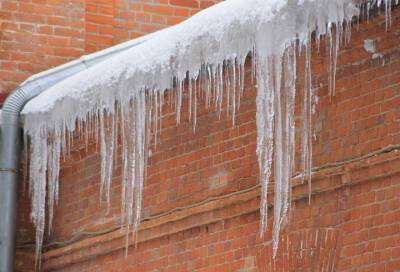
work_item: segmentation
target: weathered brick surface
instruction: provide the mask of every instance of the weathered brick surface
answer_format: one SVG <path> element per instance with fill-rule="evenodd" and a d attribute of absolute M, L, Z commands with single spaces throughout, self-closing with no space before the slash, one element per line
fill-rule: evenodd
<path fill-rule="evenodd" d="M 4 96 L 24 80 L 31 75 L 74 59 L 78 57 L 84 53 L 84 4 L 80 1 L 75 0 L 69 1 L 57 1 L 53 0 L 47 1 L 7 1 L 0 1 L 0 92 L 4 101 Z"/>
<path fill-rule="evenodd" d="M 400 268 L 400 187 L 397 158 L 378 164 L 375 158 L 367 158 L 362 164 L 349 162 L 316 179 L 311 205 L 306 198 L 300 198 L 293 203 L 290 223 L 283 232 L 280 250 L 276 259 L 271 258 L 270 231 L 262 240 L 258 235 L 259 214 L 255 208 L 257 197 L 221 208 L 191 216 L 153 227 L 141 233 L 143 241 L 136 248 L 130 247 L 127 259 L 123 249 L 109 251 L 124 241 L 106 242 L 100 234 L 97 244 L 104 243 L 103 248 L 88 260 L 53 270 L 58 271 L 323 271 L 322 267 L 333 267 L 333 271 L 395 271 Z M 323 42 L 320 52 L 313 55 L 313 87 L 319 99 L 314 118 L 315 131 L 313 164 L 319 166 L 358 157 L 399 142 L 400 62 L 400 8 L 394 8 L 392 28 L 386 33 L 384 16 L 380 16 L 353 28 L 351 42 L 347 47 L 341 49 L 338 64 L 336 94 L 331 101 L 327 94 L 327 61 Z M 175 126 L 175 117 L 169 107 L 165 107 L 162 130 L 156 147 L 152 145 L 144 196 L 143 217 L 153 216 L 180 207 L 186 207 L 214 197 L 227 195 L 256 185 L 258 170 L 255 154 L 256 129 L 255 120 L 255 90 L 250 78 L 250 65 L 247 69 L 246 89 L 235 128 L 224 113 L 219 120 L 217 113 L 200 107 L 195 134 L 185 113 L 182 124 Z M 178 22 L 214 2 L 200 1 L 159 0 L 155 1 L 88 0 L 83 4 L 79 1 L 69 1 L 79 15 L 60 20 L 79 22 L 77 27 L 61 25 L 58 16 L 51 15 L 38 29 L 47 33 L 47 40 L 77 36 L 80 45 L 72 48 L 65 45 L 54 46 L 59 50 L 45 50 L 43 54 L 58 52 L 65 60 L 76 57 L 73 52 L 91 52 Z M 120 161 L 116 167 L 112 193 L 112 202 L 108 214 L 106 204 L 99 201 L 100 158 L 94 143 L 87 148 L 77 140 L 70 158 L 62 163 L 60 195 L 60 204 L 56 212 L 53 233 L 45 242 L 49 244 L 55 241 L 82 240 L 89 231 L 92 235 L 115 230 L 120 224 Z M 0 2 L 2 13 L 8 18 L 0 27 L 5 30 L 0 42 L 0 71 L 4 61 L 2 57 L 20 53 L 25 43 L 19 40 L 14 43 L 22 45 L 10 48 L 4 36 L 22 31 L 22 27 L 12 30 L 11 22 L 41 19 L 43 12 L 38 12 L 30 19 L 13 15 L 17 10 L 30 8 L 16 1 Z M 33 241 L 32 230 L 27 222 L 29 213 L 27 200 L 21 197 L 19 244 Z M 372 55 L 362 48 L 365 39 L 374 39 L 383 58 L 372 59 Z M 46 5 L 68 8 L 65 1 L 47 1 Z M 6 70 L 20 74 L 20 66 L 11 66 Z M 61 258 L 73 261 L 72 254 L 65 253 Z M 31 48 L 33 58 L 41 52 Z M 54 65 L 45 63 L 38 71 Z M 67 252 L 69 247 L 62 247 L 58 250 Z M 324 186 L 331 187 L 330 191 L 323 190 Z M 18 257 L 20 263 L 28 258 Z M 27 64 L 37 66 L 28 59 Z M 5 79 L 0 84 L 10 84 Z"/>
<path fill-rule="evenodd" d="M 210 6 L 218 2 L 217 0 L 210 1 L 202 0 L 193 0 L 174 1 L 162 0 L 154 1 L 150 0 L 136 1 L 127 1 L 119 0 L 115 2 L 114 10 L 115 14 L 114 21 L 114 33 L 115 41 L 119 42 L 137 37 L 147 33 L 162 29 L 167 26 L 176 24 L 193 15 L 200 10 Z"/>

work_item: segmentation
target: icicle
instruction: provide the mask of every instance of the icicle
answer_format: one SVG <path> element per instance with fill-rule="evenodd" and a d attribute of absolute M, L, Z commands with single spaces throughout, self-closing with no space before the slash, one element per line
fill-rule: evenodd
<path fill-rule="evenodd" d="M 134 106 L 135 102 L 132 100 L 127 106 L 126 112 L 125 110 L 127 121 L 126 119 L 125 129 L 126 131 L 124 133 L 127 138 L 125 144 L 126 144 L 125 149 L 126 162 L 124 165 L 124 183 L 125 187 L 123 193 L 124 193 L 123 200 L 122 204 L 124 208 L 126 219 L 126 254 L 128 253 L 128 249 L 130 229 L 132 225 L 133 213 L 134 194 L 135 168 L 136 163 L 135 161 L 136 157 L 135 142 L 136 132 L 135 127 L 135 123 Z"/>
<path fill-rule="evenodd" d="M 134 177 L 135 183 L 133 187 L 135 191 L 135 208 L 133 226 L 133 231 L 136 242 L 138 241 L 136 239 L 141 216 L 142 194 L 143 190 L 144 178 L 144 170 L 146 162 L 146 149 L 145 151 L 146 133 L 145 125 L 146 117 L 146 112 L 145 93 L 141 91 L 136 98 L 135 112 L 135 133 L 136 137 L 135 140 L 136 162 L 135 173 Z"/>
<path fill-rule="evenodd" d="M 348 46 L 350 42 L 351 38 L 351 29 L 352 25 L 351 22 L 347 21 L 346 20 L 345 29 L 345 46 Z"/>
<path fill-rule="evenodd" d="M 296 45 L 294 42 L 286 51 L 284 57 L 284 63 L 285 73 L 284 71 L 285 83 L 284 89 L 285 93 L 285 118 L 286 150 L 285 156 L 287 163 L 285 168 L 288 188 L 285 188 L 287 196 L 287 201 L 285 204 L 284 217 L 286 217 L 291 203 L 290 199 L 292 186 L 290 184 L 290 180 L 294 172 L 295 146 L 295 107 L 296 85 Z"/>
<path fill-rule="evenodd" d="M 192 118 L 192 99 L 193 101 L 192 94 L 192 77 L 191 79 L 189 75 L 188 85 L 189 95 L 189 119 L 191 122 Z"/>
<path fill-rule="evenodd" d="M 111 166 L 117 165 L 118 161 L 118 142 L 119 128 L 118 123 L 119 125 L 119 110 L 120 104 L 118 101 L 115 105 L 115 107 L 113 117 L 113 133 L 111 141 L 112 139 L 113 141 L 113 155 L 114 159 L 113 163 L 115 163 Z M 112 174 L 111 177 L 109 178 L 112 178 Z M 111 168 L 111 170 L 110 173 L 112 170 Z"/>
<path fill-rule="evenodd" d="M 230 115 L 231 103 L 232 103 L 231 98 L 231 79 L 230 75 L 231 71 L 230 71 L 231 66 L 228 60 L 225 65 L 225 69 L 226 73 L 225 76 L 226 85 L 225 83 L 226 89 L 226 110 L 227 116 L 229 119 Z"/>
<path fill-rule="evenodd" d="M 240 88 L 239 103 L 238 107 L 240 110 L 240 100 L 243 95 L 244 95 L 245 83 L 245 57 L 240 64 Z"/>
<path fill-rule="evenodd" d="M 160 106 L 158 105 L 162 102 L 159 101 L 160 99 L 161 94 L 160 94 L 154 90 L 153 89 L 154 103 L 154 118 L 153 122 L 154 128 L 154 142 L 155 148 L 157 147 L 158 129 L 159 110 Z M 161 116 L 161 112 L 160 115 Z M 159 118 L 161 119 L 161 117 Z"/>
<path fill-rule="evenodd" d="M 177 85 L 176 89 L 177 87 L 176 93 L 177 91 L 176 110 L 176 123 L 179 124 L 180 124 L 181 118 L 182 98 L 183 86 L 183 80 L 178 78 L 176 79 Z"/>
<path fill-rule="evenodd" d="M 238 63 L 238 91 L 239 93 L 237 101 L 237 109 L 240 110 L 241 100 L 241 96 L 243 95 L 242 88 L 243 87 L 242 84 L 242 64 L 240 63 Z"/>
<path fill-rule="evenodd" d="M 216 95 L 217 97 L 216 88 L 217 88 L 216 83 L 216 69 L 213 65 L 210 69 L 211 69 L 211 85 L 212 91 L 211 89 L 212 93 L 212 103 L 214 103 L 214 108 L 216 105 Z"/>
<path fill-rule="evenodd" d="M 122 123 L 121 127 L 123 151 L 123 173 L 122 184 L 121 209 L 125 224 L 127 229 L 126 242 L 126 251 L 128 248 L 130 230 L 132 229 L 133 236 L 136 242 L 138 227 L 140 221 L 143 185 L 145 174 L 144 168 L 147 157 L 145 148 L 147 140 L 147 136 L 149 132 L 146 123 L 149 117 L 146 113 L 146 96 L 144 90 L 129 103 L 122 106 L 123 118 L 121 114 Z"/>
<path fill-rule="evenodd" d="M 128 142 L 129 134 L 125 133 L 130 131 L 129 126 L 130 124 L 127 118 L 129 119 L 129 103 L 123 103 L 120 108 L 121 114 L 121 127 L 122 161 L 122 168 L 121 193 L 121 225 L 124 225 L 125 221 L 127 220 L 126 215 L 126 206 L 127 208 L 126 199 L 126 195 L 128 180 L 128 154 L 129 150 Z M 129 246 L 126 242 L 126 248 Z M 126 235 L 126 239 L 130 236 Z"/>
<path fill-rule="evenodd" d="M 106 197 L 107 205 L 107 209 L 109 212 L 110 204 L 110 191 L 111 187 L 114 157 L 115 147 L 115 114 L 110 115 L 105 112 L 100 112 L 100 136 L 101 146 L 100 144 L 101 152 L 101 178 L 100 195 Z"/>
<path fill-rule="evenodd" d="M 206 83 L 205 86 L 205 104 L 207 110 L 210 106 L 211 96 L 211 73 L 210 68 L 208 65 L 205 69 L 206 71 L 206 75 L 205 79 Z"/>
<path fill-rule="evenodd" d="M 24 133 L 23 136 L 23 144 L 21 153 L 22 171 L 22 177 L 23 185 L 22 189 L 24 197 L 26 194 L 26 187 L 29 186 L 29 154 L 30 149 L 29 144 L 29 139 L 26 133 Z"/>
<path fill-rule="evenodd" d="M 193 127 L 193 131 L 195 131 L 197 123 L 197 80 L 195 80 L 194 85 L 194 114 Z"/>
<path fill-rule="evenodd" d="M 224 85 L 223 69 L 223 65 L 221 63 L 219 66 L 219 99 L 218 112 L 219 118 L 221 118 L 222 108 L 223 99 Z"/>
<path fill-rule="evenodd" d="M 333 38 L 333 32 L 334 32 L 332 23 L 328 25 L 327 42 L 328 50 L 329 54 L 328 75 L 328 83 L 329 95 L 331 98 L 334 96 L 335 92 L 336 68 L 337 64 L 337 59 L 339 50 L 340 32 L 340 26 L 336 24 L 335 38 Z"/>
<path fill-rule="evenodd" d="M 35 252 L 36 258 L 36 265 L 40 270 L 41 260 L 41 252 L 43 241 L 45 225 L 46 189 L 46 184 L 47 158 L 48 153 L 47 146 L 47 131 L 42 129 L 31 135 L 33 144 L 31 146 L 31 165 L 30 169 L 31 199 L 31 219 L 36 227 L 36 248 Z"/>
<path fill-rule="evenodd" d="M 59 170 L 61 141 L 59 132 L 55 131 L 53 135 L 48 139 L 48 147 L 47 170 L 48 198 L 49 216 L 48 231 L 50 235 L 52 226 L 54 210 L 54 206 L 58 203 L 59 179 Z"/>
<path fill-rule="evenodd" d="M 390 2 L 393 0 L 385 0 L 385 18 L 386 26 L 386 30 L 387 32 L 389 27 L 390 27 L 392 23 L 391 16 L 391 7 L 392 3 Z"/>
<path fill-rule="evenodd" d="M 218 77 L 219 85 L 219 98 L 218 109 L 218 113 L 219 119 L 221 118 L 222 110 L 222 106 L 224 99 L 224 79 L 223 74 L 224 74 L 223 70 L 224 68 L 223 64 L 220 64 L 219 67 L 219 73 Z"/>
<path fill-rule="evenodd" d="M 285 150 L 283 141 L 284 135 L 284 127 L 281 91 L 282 63 L 282 56 L 273 56 L 273 67 L 274 83 L 273 90 L 275 94 L 274 96 L 275 126 L 275 136 L 274 134 L 275 141 L 274 164 L 274 176 L 275 188 L 274 192 L 275 196 L 274 207 L 274 216 L 273 231 L 272 235 L 274 256 L 276 256 L 279 240 L 280 229 L 283 222 L 283 211 L 285 208 L 286 198 L 287 198 L 285 190 L 287 180 L 285 180 L 284 158 L 285 154 Z"/>
<path fill-rule="evenodd" d="M 236 79 L 236 60 L 232 60 L 232 64 L 231 62 L 232 68 L 232 88 L 230 91 L 232 98 L 231 97 L 232 105 L 232 125 L 235 126 L 236 116 L 236 88 L 237 84 Z"/>
<path fill-rule="evenodd" d="M 260 235 L 263 236 L 267 227 L 268 197 L 268 187 L 271 174 L 274 134 L 273 135 L 274 127 L 274 97 L 272 72 L 269 68 L 271 67 L 271 60 L 257 55 L 257 82 L 258 86 L 257 91 L 256 106 L 257 104 L 256 118 L 258 135 L 257 133 L 257 148 L 256 152 L 258 157 L 258 161 L 260 172 L 260 181 L 262 186 L 260 211 L 261 215 L 261 220 Z"/>
<path fill-rule="evenodd" d="M 309 41 L 305 45 L 305 74 L 303 91 L 302 110 L 302 115 L 301 142 L 302 158 L 301 162 L 302 166 L 303 180 L 308 180 L 309 199 L 309 203 L 311 200 L 311 179 L 312 157 L 312 135 L 311 128 L 312 102 L 311 67 L 311 47 Z"/>
<path fill-rule="evenodd" d="M 273 244 L 273 256 L 277 254 L 280 230 L 283 223 L 287 221 L 287 217 L 290 204 L 290 197 L 291 191 L 290 180 L 293 170 L 295 133 L 294 114 L 294 108 L 296 88 L 296 59 L 295 44 L 292 44 L 285 52 L 282 58 L 279 54 L 266 60 L 262 58 L 258 58 L 257 63 L 257 82 L 258 86 L 257 103 L 257 128 L 258 132 L 257 145 L 257 152 L 260 171 L 260 177 L 262 186 L 261 201 L 261 221 L 260 234 L 263 235 L 267 227 L 268 193 L 268 184 L 271 173 L 272 159 L 272 155 L 275 154 L 274 163 L 275 198 L 274 205 Z M 283 87 L 280 81 L 284 78 Z M 285 70 L 282 74 L 282 66 Z"/>
<path fill-rule="evenodd" d="M 159 117 L 160 115 L 159 120 L 160 120 L 159 123 L 159 131 L 163 130 L 162 129 L 162 110 L 164 103 L 164 95 L 165 95 L 164 91 L 161 91 L 160 94 L 160 103 L 159 108 L 160 106 L 159 113 Z"/>
<path fill-rule="evenodd" d="M 255 79 L 256 79 L 257 73 L 257 47 L 255 46 L 254 45 L 251 51 L 252 56 L 251 59 L 252 72 L 252 76 L 251 78 L 253 84 Z"/>

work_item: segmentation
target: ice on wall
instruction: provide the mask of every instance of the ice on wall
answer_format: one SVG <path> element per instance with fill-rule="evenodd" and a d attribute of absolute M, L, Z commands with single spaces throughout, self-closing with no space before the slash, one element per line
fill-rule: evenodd
<path fill-rule="evenodd" d="M 257 80 L 257 152 L 262 188 L 260 233 L 264 233 L 267 227 L 268 195 L 268 184 L 273 177 L 275 184 L 273 236 L 274 252 L 278 247 L 278 237 L 282 226 L 288 219 L 291 192 L 290 179 L 294 173 L 295 127 L 294 119 L 295 95 L 300 94 L 302 98 L 301 161 L 304 180 L 311 180 L 311 121 L 313 97 L 311 79 L 311 33 L 314 32 L 318 45 L 321 36 L 326 35 L 330 62 L 329 69 L 329 91 L 333 96 L 338 49 L 344 36 L 348 41 L 352 17 L 359 15 L 360 1 L 346 0 L 228 0 L 199 13 L 180 25 L 167 29 L 145 42 L 123 52 L 53 86 L 28 103 L 22 111 L 25 117 L 24 130 L 31 143 L 30 187 L 32 198 L 32 219 L 36 227 L 37 251 L 39 256 L 44 234 L 46 196 L 49 209 L 49 221 L 51 225 L 54 205 L 57 201 L 60 158 L 68 155 L 73 131 L 84 129 L 86 135 L 93 133 L 100 145 L 101 161 L 101 194 L 109 201 L 113 166 L 117 156 L 122 156 L 123 165 L 121 206 L 123 223 L 129 231 L 136 233 L 140 222 L 142 195 L 150 131 L 157 133 L 160 129 L 160 119 L 165 89 L 169 89 L 176 108 L 177 123 L 180 122 L 183 90 L 189 93 L 189 114 L 195 128 L 198 97 L 203 95 L 207 107 L 213 106 L 219 113 L 225 107 L 234 124 L 236 112 L 240 110 L 240 98 L 244 88 L 244 64 L 248 53 L 252 54 L 254 74 Z M 304 83 L 301 90 L 296 89 L 296 65 L 304 65 Z M 374 5 L 386 4 L 386 14 L 390 14 L 390 0 L 369 2 L 368 9 Z M 117 155 L 117 140 L 120 133 L 121 137 L 122 153 Z M 299 55 L 304 56 L 304 63 L 296 63 Z"/>

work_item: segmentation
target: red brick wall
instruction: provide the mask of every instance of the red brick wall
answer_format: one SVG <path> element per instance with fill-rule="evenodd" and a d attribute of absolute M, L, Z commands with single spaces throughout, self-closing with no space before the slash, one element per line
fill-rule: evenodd
<path fill-rule="evenodd" d="M 314 118 L 315 130 L 313 165 L 322 167 L 313 175 L 313 197 L 309 206 L 306 187 L 297 179 L 293 180 L 293 204 L 289 224 L 283 232 L 280 252 L 275 260 L 271 258 L 270 231 L 262 240 L 258 235 L 259 213 L 259 188 L 257 184 L 258 168 L 255 155 L 255 90 L 250 78 L 250 66 L 247 70 L 246 89 L 236 126 L 224 115 L 219 120 L 216 113 L 200 108 L 196 133 L 192 132 L 190 123 L 185 121 L 176 127 L 175 118 L 167 106 L 164 110 L 163 129 L 156 149 L 152 146 L 144 197 L 143 221 L 139 235 L 137 248 L 130 246 L 127 258 L 124 249 L 124 234 L 118 230 L 119 220 L 120 168 L 117 166 L 112 192 L 112 204 L 108 215 L 106 204 L 99 205 L 99 156 L 94 143 L 86 150 L 83 144 L 77 142 L 70 158 L 62 164 L 60 195 L 60 204 L 56 212 L 53 233 L 45 243 L 50 246 L 44 256 L 43 267 L 48 270 L 61 271 L 320 271 L 329 266 L 334 271 L 395 271 L 400 268 L 400 166 L 400 156 L 395 145 L 399 143 L 400 61 L 400 8 L 393 10 L 393 26 L 386 33 L 384 16 L 380 16 L 353 28 L 351 43 L 348 47 L 341 49 L 338 61 L 336 95 L 330 102 L 327 93 L 327 62 L 324 50 L 313 55 L 313 87 L 320 98 Z M 152 1 L 102 1 L 98 0 L 79 5 L 82 14 L 80 34 L 82 52 L 94 51 L 159 28 L 192 14 L 208 1 L 161 1 L 156 4 Z M 19 246 L 25 245 L 33 239 L 31 230 L 27 223 L 28 207 L 21 196 Z M 374 39 L 377 43 L 377 51 L 384 56 L 376 60 L 363 49 L 364 39 Z M 21 271 L 24 263 L 29 266 L 25 254 L 33 247 L 19 247 L 17 262 Z M 58 5 L 65 6 L 64 1 L 57 1 Z M 7 49 L 8 55 L 17 49 Z M 18 11 L 9 10 L 6 14 Z M 20 72 L 17 68 L 9 70 Z"/>
<path fill-rule="evenodd" d="M 82 1 L 60 1 L 56 0 L 44 1 L 12 1 L 0 1 L 0 93 L 4 95 L 9 92 L 29 76 L 76 58 L 84 54 L 84 10 L 85 6 Z"/>

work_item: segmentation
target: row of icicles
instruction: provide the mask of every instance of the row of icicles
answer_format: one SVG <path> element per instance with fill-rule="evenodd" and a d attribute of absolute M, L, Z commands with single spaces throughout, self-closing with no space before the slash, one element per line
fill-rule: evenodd
<path fill-rule="evenodd" d="M 235 126 L 235 119 L 245 87 L 245 58 L 233 58 L 218 66 L 204 65 L 195 79 L 174 78 L 169 92 L 152 89 L 143 89 L 131 100 L 124 102 L 116 101 L 114 109 L 107 111 L 101 109 L 91 113 L 83 120 L 77 120 L 77 130 L 88 146 L 92 138 L 99 143 L 101 158 L 101 197 L 105 197 L 109 206 L 111 197 L 110 192 L 114 167 L 119 155 L 122 159 L 121 223 L 126 229 L 126 247 L 128 249 L 130 232 L 137 241 L 138 226 L 141 220 L 142 193 L 144 184 L 149 145 L 153 134 L 155 145 L 162 128 L 162 110 L 165 105 L 165 96 L 175 106 L 177 123 L 181 123 L 181 111 L 184 92 L 187 92 L 189 117 L 195 130 L 199 100 L 204 101 L 206 108 L 214 108 L 220 117 L 225 110 Z M 252 69 L 252 76 L 257 82 L 256 114 L 257 132 L 257 156 L 260 172 L 261 194 L 260 215 L 260 235 L 264 235 L 267 229 L 268 213 L 268 186 L 273 174 L 274 186 L 274 219 L 272 231 L 273 253 L 277 254 L 280 230 L 287 221 L 291 200 L 291 191 L 290 180 L 295 174 L 295 95 L 301 93 L 301 127 L 300 131 L 301 163 L 300 173 L 308 184 L 311 193 L 312 148 L 312 117 L 315 99 L 313 91 L 311 73 L 311 32 L 308 39 L 302 45 L 297 41 L 287 45 L 282 54 L 265 57 L 258 53 L 255 46 L 251 53 Z M 68 157 L 76 134 L 65 127 L 60 130 L 54 130 L 50 133 L 43 129 L 24 142 L 36 143 L 29 145 L 30 158 L 46 158 L 31 161 L 29 172 L 30 180 L 39 180 L 43 182 L 30 183 L 30 193 L 37 196 L 32 201 L 32 220 L 36 227 L 36 254 L 39 265 L 45 227 L 45 210 L 47 197 L 49 232 L 51 228 L 55 205 L 58 199 L 59 160 Z M 329 25 L 326 37 L 327 58 L 329 59 L 328 72 L 329 94 L 334 96 L 337 59 L 340 45 L 349 42 L 352 24 L 346 23 L 335 25 Z M 390 26 L 390 0 L 385 0 L 387 22 Z M 299 80 L 297 69 L 301 64 L 303 72 Z M 302 87 L 299 93 L 295 83 L 302 82 Z M 119 144 L 122 146 L 121 154 L 117 154 Z M 319 36 L 315 41 L 319 49 Z M 297 63 L 299 55 L 304 61 Z"/>

